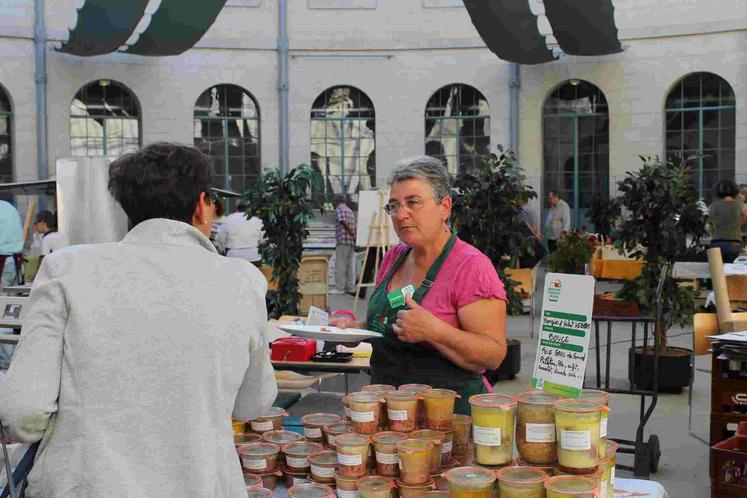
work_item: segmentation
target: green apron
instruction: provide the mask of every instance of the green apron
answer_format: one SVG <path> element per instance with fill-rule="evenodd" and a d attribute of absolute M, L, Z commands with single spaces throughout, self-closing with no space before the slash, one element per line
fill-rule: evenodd
<path fill-rule="evenodd" d="M 468 400 L 471 395 L 487 392 L 481 375 L 464 369 L 456 365 L 436 351 L 425 349 L 421 345 L 402 342 L 392 330 L 399 310 L 406 309 L 404 305 L 392 309 L 387 296 L 387 287 L 393 275 L 409 254 L 408 248 L 397 260 L 370 298 L 367 314 L 367 324 L 370 329 L 381 333 L 384 337 L 371 340 L 373 351 L 371 359 L 371 384 L 387 384 L 397 386 L 408 383 L 418 383 L 440 388 L 451 389 L 459 393 L 461 398 L 456 400 L 455 413 L 470 414 L 470 407 Z M 439 256 L 428 271 L 425 278 L 412 296 L 415 302 L 421 304 L 453 247 L 457 236 L 453 234 Z"/>

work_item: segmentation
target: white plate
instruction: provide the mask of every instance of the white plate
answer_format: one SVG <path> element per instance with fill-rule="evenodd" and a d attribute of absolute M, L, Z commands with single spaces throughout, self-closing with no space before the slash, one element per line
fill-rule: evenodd
<path fill-rule="evenodd" d="M 283 324 L 277 324 L 277 328 L 296 336 L 322 340 L 332 342 L 353 342 L 382 337 L 380 333 L 362 329 L 349 328 L 343 329 L 332 326 L 314 326 Z"/>

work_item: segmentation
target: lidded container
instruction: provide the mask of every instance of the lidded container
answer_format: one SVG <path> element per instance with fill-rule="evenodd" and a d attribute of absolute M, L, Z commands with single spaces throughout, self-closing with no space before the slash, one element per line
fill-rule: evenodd
<path fill-rule="evenodd" d="M 416 427 L 425 427 L 425 406 L 424 399 L 422 395 L 426 392 L 433 389 L 432 386 L 424 384 L 406 384 L 398 386 L 398 391 L 407 392 L 412 392 L 420 395 L 419 398 L 417 413 L 417 420 Z"/>
<path fill-rule="evenodd" d="M 336 447 L 338 462 L 338 475 L 345 477 L 361 477 L 365 475 L 367 471 L 370 442 L 370 437 L 361 434 L 349 433 L 336 437 Z"/>
<path fill-rule="evenodd" d="M 448 465 L 452 462 L 453 446 L 453 440 L 455 429 L 440 431 L 444 433 L 445 437 L 441 450 L 441 462 L 442 466 Z"/>
<path fill-rule="evenodd" d="M 308 441 L 323 442 L 323 437 L 322 430 L 325 425 L 333 424 L 341 422 L 342 418 L 338 415 L 329 413 L 314 413 L 300 417 L 304 428 L 304 435 Z"/>
<path fill-rule="evenodd" d="M 539 469 L 528 467 L 508 467 L 496 471 L 496 475 L 498 483 L 499 496 L 509 498 L 545 498 L 545 494 L 544 481 L 549 477 L 546 473 Z"/>
<path fill-rule="evenodd" d="M 336 491 L 338 498 L 359 498 L 357 483 L 358 477 L 348 477 L 340 476 L 339 473 L 335 475 Z"/>
<path fill-rule="evenodd" d="M 387 416 L 389 428 L 394 431 L 405 432 L 410 432 L 415 430 L 417 423 L 419 398 L 417 393 L 409 391 L 395 391 L 385 393 L 385 397 L 387 410 Z"/>
<path fill-rule="evenodd" d="M 457 467 L 446 472 L 445 476 L 449 483 L 449 493 L 451 498 L 492 498 L 496 477 L 493 471 L 479 467 L 467 466 L 469 467 Z"/>
<path fill-rule="evenodd" d="M 406 434 L 392 431 L 378 432 L 372 437 L 375 453 L 376 469 L 377 473 L 382 476 L 397 476 L 399 472 L 399 456 L 397 450 L 397 443 L 409 437 Z"/>
<path fill-rule="evenodd" d="M 335 493 L 333 489 L 326 485 L 314 483 L 308 483 L 296 485 L 288 489 L 287 493 L 289 498 L 335 498 Z"/>
<path fill-rule="evenodd" d="M 360 498 L 391 498 L 392 494 L 393 494 L 394 484 L 392 480 L 384 477 L 375 476 L 363 477 L 357 481 L 358 489 Z"/>
<path fill-rule="evenodd" d="M 433 445 L 432 441 L 413 439 L 406 439 L 397 443 L 397 449 L 400 461 L 400 481 L 406 484 L 422 484 L 430 481 L 430 457 L 433 450 Z"/>
<path fill-rule="evenodd" d="M 261 442 L 243 445 L 239 448 L 238 453 L 244 470 L 254 473 L 264 473 L 273 471 L 277 468 L 278 456 L 281 447 L 273 443 Z"/>
<path fill-rule="evenodd" d="M 247 489 L 247 498 L 273 498 L 275 494 L 271 490 L 263 488 L 256 489 Z"/>
<path fill-rule="evenodd" d="M 553 408 L 553 403 L 562 398 L 558 395 L 531 391 L 517 395 L 516 446 L 523 461 L 532 464 L 547 465 L 557 462 L 557 449 L 555 429 L 555 412 Z"/>
<path fill-rule="evenodd" d="M 475 445 L 475 458 L 477 463 L 481 465 L 498 466 L 507 464 L 512 461 L 515 424 L 515 417 L 517 402 L 514 397 L 501 394 L 481 394 L 470 396 L 469 401 L 471 406 L 473 423 L 473 437 Z"/>
<path fill-rule="evenodd" d="M 256 433 L 262 433 L 273 430 L 282 430 L 282 421 L 283 417 L 287 416 L 287 412 L 283 409 L 278 407 L 271 407 L 267 412 L 267 413 L 250 421 L 251 430 Z"/>
<path fill-rule="evenodd" d="M 454 429 L 452 453 L 456 456 L 464 455 L 470 451 L 470 446 L 472 422 L 472 417 L 467 415 L 455 414 L 453 418 Z"/>
<path fill-rule="evenodd" d="M 283 430 L 279 430 L 277 431 L 269 431 L 262 434 L 262 440 L 268 442 L 280 445 L 282 445 L 290 443 L 303 441 L 304 437 L 300 434 L 295 432 Z"/>
<path fill-rule="evenodd" d="M 245 433 L 246 431 L 247 423 L 244 421 L 233 419 L 232 420 L 232 429 L 234 434 L 238 434 Z"/>
<path fill-rule="evenodd" d="M 560 476 L 549 477 L 545 482 L 546 498 L 595 498 L 597 494 L 597 490 L 594 484 L 590 479 L 579 476 L 570 476 L 564 475 Z"/>
<path fill-rule="evenodd" d="M 599 402 L 573 399 L 563 399 L 556 401 L 553 405 L 555 411 L 556 429 L 556 435 L 558 443 L 558 466 L 564 472 L 570 474 L 589 474 L 596 471 L 599 463 L 600 427 L 600 422 L 603 405 Z"/>
<path fill-rule="evenodd" d="M 444 432 L 428 429 L 421 430 L 415 431 L 409 434 L 409 438 L 431 441 L 433 445 L 429 459 L 429 474 L 432 475 L 441 472 L 442 450 L 443 445 L 446 440 L 446 435 Z"/>
<path fill-rule="evenodd" d="M 606 453 L 606 449 L 604 442 L 607 438 L 609 406 L 610 394 L 606 391 L 591 389 L 583 389 L 581 395 L 576 399 L 594 401 L 604 405 L 601 416 L 600 427 L 600 435 L 601 443 L 598 448 L 600 458 L 604 457 Z"/>
<path fill-rule="evenodd" d="M 258 434 L 254 433 L 234 433 L 234 444 L 238 452 L 239 447 L 246 444 L 256 443 L 262 441 L 262 436 Z"/>
<path fill-rule="evenodd" d="M 359 392 L 349 395 L 349 400 L 351 424 L 354 431 L 361 434 L 373 434 L 377 432 L 380 422 L 380 409 L 379 396 L 374 393 Z"/>
<path fill-rule="evenodd" d="M 449 430 L 453 428 L 454 407 L 456 398 L 460 397 L 456 391 L 445 389 L 432 389 L 423 393 L 425 409 L 425 427 L 429 429 L 438 430 Z"/>
<path fill-rule="evenodd" d="M 615 466 L 616 468 L 616 454 L 619 447 L 618 443 L 614 441 L 608 439 L 606 442 L 606 450 L 608 478 L 608 497 L 612 498 L 614 494 Z"/>
<path fill-rule="evenodd" d="M 308 458 L 309 455 L 323 450 L 323 446 L 319 443 L 301 441 L 303 442 L 290 443 L 282 446 L 282 451 L 285 457 L 286 468 L 292 472 L 300 472 L 310 468 L 310 464 Z"/>
<path fill-rule="evenodd" d="M 434 490 L 435 486 L 432 480 L 426 482 L 421 484 L 408 484 L 404 483 L 400 480 L 396 480 L 396 486 L 399 494 L 399 498 L 421 498 L 430 492 Z"/>
<path fill-rule="evenodd" d="M 338 422 L 340 423 L 335 423 L 324 426 L 322 430 L 323 436 L 323 441 L 326 446 L 331 449 L 335 449 L 336 445 L 335 438 L 339 435 L 347 433 L 353 432 L 352 425 L 347 422 Z"/>
<path fill-rule="evenodd" d="M 324 483 L 334 483 L 334 477 L 336 473 L 337 463 L 337 455 L 335 451 L 329 450 L 323 450 L 308 455 L 307 459 L 308 459 L 310 466 L 310 474 L 317 482 Z"/>
<path fill-rule="evenodd" d="M 388 423 L 387 414 L 386 401 L 384 396 L 388 392 L 396 391 L 395 387 L 391 385 L 379 384 L 373 384 L 361 387 L 361 392 L 376 394 L 379 399 L 379 427 L 382 428 L 386 427 Z"/>
<path fill-rule="evenodd" d="M 262 479 L 258 475 L 250 473 L 245 472 L 243 473 L 244 481 L 247 491 L 257 489 L 262 489 Z"/>

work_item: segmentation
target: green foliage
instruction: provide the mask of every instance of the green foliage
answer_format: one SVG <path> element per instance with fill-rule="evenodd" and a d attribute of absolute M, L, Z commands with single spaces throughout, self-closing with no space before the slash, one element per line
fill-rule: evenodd
<path fill-rule="evenodd" d="M 594 226 L 595 232 L 601 234 L 604 240 L 610 235 L 621 215 L 621 210 L 618 199 L 614 198 L 608 198 L 605 196 L 594 194 L 590 200 L 590 206 L 584 210 L 587 218 Z"/>
<path fill-rule="evenodd" d="M 512 151 L 503 152 L 502 146 L 498 146 L 499 155 L 491 154 L 485 157 L 480 168 L 472 173 L 465 173 L 456 180 L 452 213 L 452 220 L 459 237 L 473 245 L 489 257 L 505 285 L 508 298 L 508 314 L 521 314 L 521 298 L 513 287 L 516 282 L 507 278 L 505 272 L 518 257 L 533 252 L 531 240 L 526 236 L 525 226 L 519 217 L 521 210 L 519 201 L 525 202 L 537 196 L 531 187 L 524 185 L 525 177 Z"/>
<path fill-rule="evenodd" d="M 575 229 L 567 232 L 557 241 L 557 249 L 550 255 L 549 262 L 549 267 L 551 271 L 555 272 L 576 273 L 576 270 L 582 269 L 590 260 L 595 250 L 597 241 L 595 235 L 587 235 Z"/>
<path fill-rule="evenodd" d="M 303 248 L 303 242 L 308 234 L 308 221 L 313 217 L 315 205 L 308 193 L 313 189 L 318 189 L 322 179 L 310 166 L 303 164 L 289 171 L 283 176 L 275 169 L 266 169 L 253 188 L 245 193 L 245 198 L 249 204 L 249 208 L 258 212 L 258 216 L 263 222 L 266 240 L 259 248 L 264 262 L 273 268 L 272 279 L 278 281 L 278 291 L 268 291 L 267 298 L 268 315 L 276 318 L 285 314 L 297 315 L 301 296 L 298 290 L 298 274 Z"/>
<path fill-rule="evenodd" d="M 676 323 L 683 325 L 689 323 L 695 310 L 693 291 L 679 286 L 670 275 L 674 263 L 698 245 L 706 233 L 706 216 L 698 207 L 699 196 L 691 178 L 691 170 L 683 164 L 678 165 L 655 158 L 641 158 L 644 164 L 640 170 L 628 173 L 626 178 L 618 184 L 621 206 L 627 211 L 627 215 L 614 234 L 617 246 L 646 261 L 641 275 L 635 281 L 627 281 L 619 294 L 622 298 L 638 301 L 643 313 L 653 313 L 656 308 L 655 292 L 663 265 L 669 265 L 661 301 L 661 322 L 657 324 L 656 341 L 662 348 L 666 348 L 666 330 Z"/>

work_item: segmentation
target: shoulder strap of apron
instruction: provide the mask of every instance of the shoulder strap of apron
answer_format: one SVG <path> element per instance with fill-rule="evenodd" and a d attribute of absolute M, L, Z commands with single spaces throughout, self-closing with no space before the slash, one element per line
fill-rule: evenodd
<path fill-rule="evenodd" d="M 447 243 L 442 250 L 438 257 L 431 266 L 426 274 L 419 287 L 415 291 L 412 299 L 420 305 L 425 296 L 430 290 L 434 282 L 444 263 L 448 257 L 456 241 L 456 236 L 453 232 Z"/>

